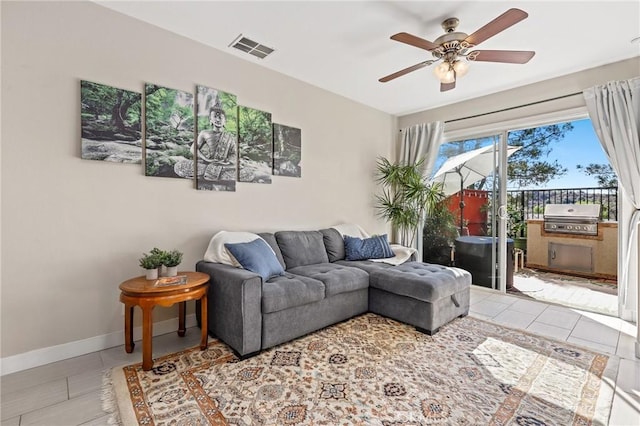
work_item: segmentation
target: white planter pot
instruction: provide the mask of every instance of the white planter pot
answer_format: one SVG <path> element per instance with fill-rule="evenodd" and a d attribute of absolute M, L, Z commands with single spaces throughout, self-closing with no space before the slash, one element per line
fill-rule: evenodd
<path fill-rule="evenodd" d="M 166 275 L 164 276 L 171 277 L 177 276 L 178 271 L 178 267 L 176 266 L 172 266 L 174 267 L 166 267 Z"/>
<path fill-rule="evenodd" d="M 158 268 L 154 269 L 147 269 L 146 272 L 146 279 L 149 280 L 154 280 L 158 278 Z"/>

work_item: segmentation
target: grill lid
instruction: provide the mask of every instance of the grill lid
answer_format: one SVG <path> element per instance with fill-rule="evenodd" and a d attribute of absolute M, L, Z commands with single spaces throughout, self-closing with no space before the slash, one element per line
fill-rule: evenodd
<path fill-rule="evenodd" d="M 545 220 L 552 219 L 597 219 L 600 214 L 600 204 L 545 204 L 544 216 Z"/>

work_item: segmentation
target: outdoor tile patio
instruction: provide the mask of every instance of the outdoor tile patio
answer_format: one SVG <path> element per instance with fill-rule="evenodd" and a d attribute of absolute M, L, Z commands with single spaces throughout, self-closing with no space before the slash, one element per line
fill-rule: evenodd
<path fill-rule="evenodd" d="M 536 301 L 557 304 L 574 308 L 613 316 L 617 316 L 618 310 L 617 285 L 614 281 L 585 278 L 536 270 L 525 267 L 514 274 L 514 287 L 507 290 L 509 294 L 525 297 Z"/>

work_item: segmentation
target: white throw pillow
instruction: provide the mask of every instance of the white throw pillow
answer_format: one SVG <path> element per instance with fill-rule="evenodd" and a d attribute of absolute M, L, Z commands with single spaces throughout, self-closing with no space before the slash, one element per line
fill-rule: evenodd
<path fill-rule="evenodd" d="M 244 232 L 220 231 L 211 238 L 209 245 L 204 255 L 204 260 L 210 262 L 215 262 L 229 265 L 239 267 L 240 265 L 234 257 L 227 250 L 224 245 L 226 243 L 244 243 L 253 241 L 257 239 L 261 239 L 260 236 L 254 233 Z"/>

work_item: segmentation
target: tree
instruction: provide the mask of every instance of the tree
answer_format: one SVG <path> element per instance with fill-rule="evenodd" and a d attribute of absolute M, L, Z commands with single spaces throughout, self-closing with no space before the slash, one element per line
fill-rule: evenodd
<path fill-rule="evenodd" d="M 567 132 L 571 131 L 574 126 L 570 123 L 561 123 L 509 132 L 508 145 L 523 147 L 509 157 L 507 174 L 508 180 L 519 187 L 540 186 L 567 173 L 567 169 L 556 160 L 551 162 L 546 159 L 552 150 L 552 143 L 561 141 Z"/>
<path fill-rule="evenodd" d="M 139 138 L 140 124 L 140 111 L 141 95 L 138 93 L 86 81 L 82 81 L 81 85 L 83 136 L 99 140 L 113 140 L 118 133 L 117 139 L 122 139 L 123 134 L 135 139 Z"/>
<path fill-rule="evenodd" d="M 546 159 L 553 148 L 552 143 L 558 142 L 564 138 L 566 133 L 574 128 L 570 122 L 508 132 L 508 145 L 522 147 L 508 158 L 507 178 L 509 182 L 521 187 L 544 185 L 551 180 L 566 174 L 567 170 L 556 160 L 551 162 Z M 497 140 L 497 135 L 483 138 L 470 139 L 446 143 L 442 147 L 440 155 L 445 158 L 450 158 L 456 155 L 486 146 Z M 476 189 L 484 189 L 490 186 L 491 178 L 489 177 L 476 182 L 472 187 Z"/>
<path fill-rule="evenodd" d="M 599 186 L 604 188 L 609 187 L 618 187 L 618 181 L 617 176 L 613 168 L 608 164 L 599 164 L 591 163 L 586 166 L 578 165 L 575 167 L 579 170 L 584 174 L 588 176 L 593 176 L 597 181 Z"/>

